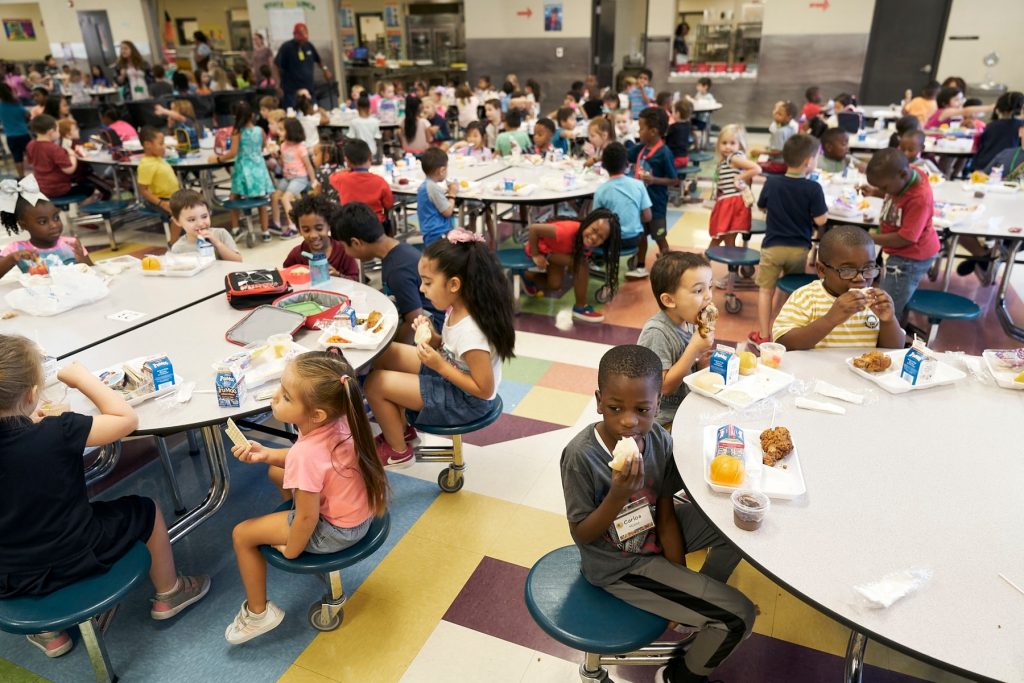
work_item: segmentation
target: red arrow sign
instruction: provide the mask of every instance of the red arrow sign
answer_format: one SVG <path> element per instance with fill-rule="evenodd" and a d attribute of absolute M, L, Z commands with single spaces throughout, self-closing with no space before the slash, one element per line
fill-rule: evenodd
<path fill-rule="evenodd" d="M 829 8 L 830 4 L 828 0 L 823 0 L 820 2 L 810 2 L 809 5 L 810 8 L 819 8 L 824 11 Z"/>
<path fill-rule="evenodd" d="M 517 16 L 523 16 L 529 19 L 532 15 L 532 10 L 529 8 L 525 9 L 527 10 L 516 11 Z"/>

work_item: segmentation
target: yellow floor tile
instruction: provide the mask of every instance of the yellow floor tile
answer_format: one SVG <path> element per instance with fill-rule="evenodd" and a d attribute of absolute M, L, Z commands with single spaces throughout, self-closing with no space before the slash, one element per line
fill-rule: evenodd
<path fill-rule="evenodd" d="M 786 591 L 779 589 L 775 610 L 774 626 L 771 635 L 776 638 L 838 656 L 844 657 L 849 636 L 849 630 L 835 621 L 806 604 Z"/>
<path fill-rule="evenodd" d="M 463 490 L 457 494 L 439 496 L 407 533 L 433 545 L 447 545 L 465 550 L 479 556 L 487 554 L 490 549 L 508 533 L 510 518 L 524 508 L 517 504 Z"/>
<path fill-rule="evenodd" d="M 710 211 L 699 205 L 688 205 L 684 210 L 682 217 L 676 221 L 674 225 L 670 227 L 666 237 L 670 246 L 674 248 L 706 248 L 709 242 L 708 227 Z"/>
<path fill-rule="evenodd" d="M 753 631 L 759 634 L 770 636 L 774 628 L 779 589 L 773 582 L 743 560 L 734 572 L 728 583 L 738 589 L 756 605 L 758 610 Z"/>
<path fill-rule="evenodd" d="M 508 520 L 499 535 L 485 553 L 490 557 L 526 567 L 531 567 L 544 555 L 550 551 L 573 543 L 565 516 L 524 506 L 520 507 Z"/>
<path fill-rule="evenodd" d="M 333 679 L 296 665 L 292 665 L 277 682 L 280 683 L 332 683 L 341 679 Z"/>
<path fill-rule="evenodd" d="M 571 426 L 575 424 L 590 399 L 590 395 L 570 392 L 545 387 L 535 386 L 518 405 L 513 412 L 514 415 L 566 426 Z"/>

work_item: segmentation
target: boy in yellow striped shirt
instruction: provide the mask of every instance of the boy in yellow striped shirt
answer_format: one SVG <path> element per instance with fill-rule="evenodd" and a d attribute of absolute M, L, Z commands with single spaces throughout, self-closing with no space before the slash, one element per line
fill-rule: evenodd
<path fill-rule="evenodd" d="M 821 241 L 816 269 L 819 279 L 793 292 L 776 318 L 772 330 L 773 339 L 790 350 L 845 347 L 862 348 L 903 348 L 906 334 L 895 318 L 892 298 L 884 290 L 869 286 L 881 271 L 876 263 L 875 246 L 869 234 L 861 228 L 854 226 L 837 226 L 827 232 Z"/>

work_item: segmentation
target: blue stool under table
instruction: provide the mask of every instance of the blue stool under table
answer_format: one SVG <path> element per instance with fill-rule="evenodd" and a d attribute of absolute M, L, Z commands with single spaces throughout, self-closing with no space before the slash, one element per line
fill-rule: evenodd
<path fill-rule="evenodd" d="M 29 596 L 0 600 L 0 630 L 11 633 L 28 635 L 51 631 L 59 631 L 78 625 L 94 671 L 97 681 L 108 682 L 116 680 L 102 637 L 102 629 L 97 631 L 92 619 L 111 610 L 140 582 L 147 579 L 151 559 L 147 547 L 140 542 L 136 544 L 104 574 L 91 576 L 45 596 Z"/>
<path fill-rule="evenodd" d="M 612 297 L 612 292 L 611 287 L 607 282 L 607 264 L 605 263 L 603 267 L 594 265 L 592 261 L 589 271 L 591 276 L 604 280 L 606 284 L 598 288 L 595 293 L 595 301 L 601 304 L 605 304 L 611 301 Z M 634 246 L 621 248 L 619 258 L 627 257 L 627 269 L 633 269 L 636 264 L 636 256 L 639 250 Z"/>
<path fill-rule="evenodd" d="M 365 536 L 355 544 L 336 553 L 318 554 L 305 552 L 294 559 L 288 560 L 277 550 L 269 546 L 260 546 L 260 550 L 269 565 L 286 572 L 319 575 L 328 586 L 328 590 L 319 601 L 312 603 L 308 611 L 308 621 L 313 628 L 322 631 L 337 630 L 344 618 L 343 606 L 348 598 L 343 589 L 340 571 L 357 563 L 370 556 L 384 544 L 390 531 L 390 515 L 386 512 L 382 516 L 374 517 Z M 277 508 L 278 512 L 291 509 L 292 503 L 287 501 Z"/>
<path fill-rule="evenodd" d="M 791 294 L 798 289 L 818 279 L 816 275 L 806 274 L 791 274 L 784 276 L 777 281 L 777 288 L 787 294 Z"/>
<path fill-rule="evenodd" d="M 535 264 L 522 248 L 505 248 L 497 250 L 496 254 L 502 269 L 508 273 L 512 297 L 517 314 L 520 309 L 519 295 L 520 291 L 520 281 L 523 273 Z"/>
<path fill-rule="evenodd" d="M 251 248 L 255 245 L 256 239 L 253 222 L 253 211 L 266 206 L 270 205 L 270 197 L 242 197 L 244 198 L 231 199 L 221 202 L 221 206 L 226 209 L 234 211 L 241 211 L 245 222 L 245 242 L 247 247 Z"/>
<path fill-rule="evenodd" d="M 742 301 L 735 295 L 737 273 L 740 268 L 745 266 L 754 267 L 759 263 L 760 258 L 759 251 L 742 247 L 717 246 L 708 248 L 705 254 L 709 260 L 726 264 L 728 269 L 725 307 L 726 312 L 733 314 L 739 313 L 742 308 Z"/>
<path fill-rule="evenodd" d="M 981 309 L 977 304 L 967 298 L 947 292 L 942 291 L 917 289 L 906 305 L 906 310 L 918 313 L 927 317 L 930 327 L 928 337 L 928 344 L 932 345 L 937 335 L 940 323 L 944 320 L 975 320 L 981 315 Z"/>
<path fill-rule="evenodd" d="M 416 462 L 433 462 L 452 463 L 449 467 L 444 468 L 439 474 L 437 482 L 442 491 L 449 493 L 457 492 L 463 488 L 465 465 L 462 450 L 462 435 L 480 430 L 494 423 L 502 415 L 503 405 L 500 396 L 496 396 L 490 412 L 473 422 L 464 425 L 450 426 L 431 425 L 413 421 L 410 414 L 410 424 L 418 431 L 433 435 L 452 436 L 452 446 L 418 446 L 414 449 Z"/>
<path fill-rule="evenodd" d="M 541 558 L 529 572 L 525 586 L 525 603 L 532 617 L 541 629 L 558 642 L 584 652 L 584 661 L 579 670 L 581 681 L 588 683 L 608 681 L 608 674 L 603 665 L 663 665 L 669 661 L 679 643 L 670 641 L 654 641 L 666 631 L 668 623 L 666 619 L 632 606 L 586 580 L 581 573 L 581 560 L 577 546 L 567 546 L 552 551 Z"/>

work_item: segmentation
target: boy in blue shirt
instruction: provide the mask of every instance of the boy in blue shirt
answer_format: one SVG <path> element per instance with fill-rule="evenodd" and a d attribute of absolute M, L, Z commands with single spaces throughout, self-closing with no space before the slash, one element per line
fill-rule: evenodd
<path fill-rule="evenodd" d="M 637 119 L 642 110 L 655 104 L 655 90 L 648 84 L 653 77 L 653 72 L 649 69 L 645 68 L 640 71 L 636 78 L 636 83 L 628 92 L 631 114 L 633 119 Z"/>
<path fill-rule="evenodd" d="M 827 206 L 821 185 L 805 176 L 815 167 L 819 144 L 817 139 L 807 134 L 796 134 L 787 139 L 782 149 L 782 157 L 787 169 L 783 176 L 769 176 L 757 202 L 758 207 L 766 211 L 766 232 L 760 253 L 760 260 L 755 281 L 759 289 L 758 300 L 758 329 L 749 334 L 748 339 L 755 344 L 771 341 L 771 314 L 773 310 L 773 299 L 778 279 L 784 275 L 805 272 L 815 228 L 824 225 L 827 219 Z"/>
<path fill-rule="evenodd" d="M 448 164 L 448 156 L 443 150 L 433 147 L 426 150 L 420 157 L 421 167 L 426 178 L 417 191 L 417 215 L 424 244 L 428 244 L 445 235 L 452 228 L 452 218 L 455 208 L 454 198 L 457 191 L 456 183 L 445 183 Z"/>
<path fill-rule="evenodd" d="M 551 143 L 554 147 L 561 150 L 566 157 L 568 157 L 573 143 L 575 132 L 575 113 L 570 107 L 562 107 L 557 110 L 555 115 L 557 127 Z"/>
<path fill-rule="evenodd" d="M 621 229 L 621 248 L 640 247 L 641 242 L 646 242 L 643 223 L 650 222 L 652 215 L 652 202 L 645 186 L 641 181 L 626 176 L 627 156 L 625 147 L 620 142 L 612 142 L 602 152 L 602 165 L 611 178 L 599 187 L 594 194 L 593 209 L 605 208 L 610 210 L 618 216 Z M 648 276 L 645 269 L 641 277 Z"/>
<path fill-rule="evenodd" d="M 668 115 L 664 110 L 656 107 L 649 107 L 640 112 L 638 137 L 640 144 L 632 146 L 627 153 L 627 158 L 634 166 L 633 176 L 645 184 L 651 201 L 651 219 L 644 224 L 645 234 L 654 239 L 662 255 L 670 250 L 666 239 L 667 229 L 666 217 L 667 213 L 668 187 L 678 185 L 678 178 L 675 167 L 674 156 L 663 139 L 668 127 Z M 634 268 L 626 273 L 627 277 L 642 278 L 647 276 L 646 267 L 647 239 L 639 242 Z"/>

